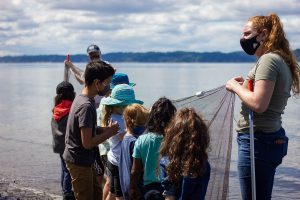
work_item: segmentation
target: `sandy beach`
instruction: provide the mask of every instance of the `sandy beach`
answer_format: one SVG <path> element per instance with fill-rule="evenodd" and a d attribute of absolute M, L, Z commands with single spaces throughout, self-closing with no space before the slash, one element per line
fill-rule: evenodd
<path fill-rule="evenodd" d="M 4 180 L 0 180 L 0 200 L 28 200 L 26 199 L 35 200 L 62 200 L 62 197 L 57 195 L 46 194 L 45 192 L 39 191 L 24 187 L 20 187 L 20 186 L 13 182 L 9 182 Z"/>

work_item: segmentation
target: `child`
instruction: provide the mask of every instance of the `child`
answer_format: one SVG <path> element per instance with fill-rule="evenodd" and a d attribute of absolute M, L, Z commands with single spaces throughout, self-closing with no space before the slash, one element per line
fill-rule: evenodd
<path fill-rule="evenodd" d="M 209 145 L 209 138 L 208 129 L 204 121 L 196 114 L 195 109 L 185 108 L 177 112 L 177 113 L 167 128 L 165 134 L 160 151 L 161 157 L 160 164 L 162 183 L 164 190 L 163 194 L 166 199 L 182 200 L 186 199 L 197 200 L 204 200 L 210 176 L 210 166 L 208 162 L 208 158 L 207 149 Z"/>
<path fill-rule="evenodd" d="M 148 111 L 142 106 L 138 104 L 133 104 L 125 108 L 123 115 L 127 132 L 126 133 L 122 142 L 121 149 L 121 153 L 119 161 L 119 168 L 120 182 L 124 199 L 129 200 L 130 177 L 130 175 L 132 164 L 132 156 L 133 152 L 134 144 L 136 140 L 145 130 L 145 124 L 148 119 Z"/>
<path fill-rule="evenodd" d="M 119 160 L 121 148 L 121 143 L 123 138 L 125 134 L 125 126 L 123 116 L 123 112 L 126 107 L 131 104 L 136 103 L 143 104 L 143 102 L 135 99 L 134 91 L 132 87 L 126 84 L 120 84 L 115 86 L 112 91 L 110 97 L 104 98 L 102 99 L 100 104 L 105 105 L 102 117 L 102 125 L 106 126 L 110 120 L 115 121 L 120 125 L 120 129 L 117 135 L 113 136 L 109 140 L 110 149 L 107 155 L 108 160 L 107 167 L 109 172 L 110 180 L 110 192 L 107 198 L 108 200 L 113 196 L 115 196 L 117 200 L 122 199 L 123 194 L 121 189 L 119 175 L 119 170 L 118 168 L 119 164 Z"/>
<path fill-rule="evenodd" d="M 109 150 L 109 143 L 110 142 L 106 141 L 99 145 L 100 154 L 103 167 L 104 176 L 102 176 L 102 180 L 104 180 L 103 194 L 103 198 L 104 200 L 108 197 L 110 185 L 107 171 L 107 154 Z M 110 83 L 110 90 L 106 93 L 105 97 L 107 97 L 111 94 L 111 90 L 117 85 L 122 84 L 127 84 L 131 86 L 135 86 L 137 84 L 130 82 L 129 83 L 129 78 L 127 74 L 123 73 L 115 73 L 112 78 L 112 79 Z M 102 103 L 97 110 L 97 120 L 98 118 L 97 123 L 99 122 L 99 126 L 101 123 L 101 117 L 104 105 Z"/>
<path fill-rule="evenodd" d="M 146 200 L 150 200 L 163 199 L 162 194 L 163 190 L 161 186 L 160 181 L 158 174 L 159 170 L 159 151 L 162 139 L 165 133 L 165 128 L 168 124 L 176 112 L 176 108 L 169 99 L 165 98 L 161 98 L 155 102 L 151 109 L 146 127 L 147 129 L 147 133 L 140 136 L 135 143 L 133 154 L 133 164 L 131 172 L 130 195 L 130 199 L 138 199 L 143 198 Z M 139 181 L 141 176 L 143 176 L 143 187 L 141 192 L 139 186 Z"/>
<path fill-rule="evenodd" d="M 51 124 L 53 140 L 53 149 L 54 153 L 58 153 L 60 157 L 61 163 L 61 184 L 63 195 L 63 200 L 75 200 L 74 194 L 72 190 L 71 177 L 69 172 L 62 157 L 64 151 L 65 145 L 65 137 L 68 117 L 72 103 L 75 97 L 75 94 L 73 85 L 65 81 L 63 81 L 57 85 L 56 90 L 56 95 L 54 99 L 54 104 L 55 106 L 52 111 L 53 113 Z"/>
<path fill-rule="evenodd" d="M 96 151 L 99 151 L 97 146 L 108 138 L 116 134 L 119 129 L 119 125 L 116 123 L 110 123 L 107 128 L 97 127 L 96 122 L 97 118 L 94 97 L 105 89 L 109 84 L 113 74 L 114 74 L 114 69 L 107 63 L 100 61 L 98 62 L 91 62 L 86 66 L 85 75 L 85 86 L 80 95 L 76 96 L 72 104 L 67 124 L 66 145 L 63 155 L 63 157 L 70 172 L 72 179 L 72 185 L 75 193 L 76 199 L 93 199 L 98 200 L 102 198 L 102 190 L 96 177 L 96 173 L 93 166 L 95 159 Z"/>

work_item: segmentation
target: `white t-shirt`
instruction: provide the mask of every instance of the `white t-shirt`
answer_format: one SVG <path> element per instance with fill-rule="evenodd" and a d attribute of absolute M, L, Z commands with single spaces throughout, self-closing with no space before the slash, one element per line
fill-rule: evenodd
<path fill-rule="evenodd" d="M 119 132 L 115 135 L 109 138 L 108 142 L 109 140 L 110 149 L 107 155 L 108 157 L 108 161 L 109 161 L 114 165 L 118 166 L 120 154 L 121 152 L 121 146 L 122 140 L 120 139 L 120 135 L 124 133 L 125 133 L 125 123 L 122 115 L 116 114 L 112 114 L 111 117 L 114 123 L 115 121 L 119 123 L 120 128 Z"/>
<path fill-rule="evenodd" d="M 105 141 L 98 145 L 100 153 L 100 156 L 106 155 L 106 157 L 110 147 L 108 140 L 105 140 Z M 97 125 L 100 126 L 101 126 L 102 113 L 104 108 L 104 105 L 102 104 L 101 103 L 97 109 Z"/>

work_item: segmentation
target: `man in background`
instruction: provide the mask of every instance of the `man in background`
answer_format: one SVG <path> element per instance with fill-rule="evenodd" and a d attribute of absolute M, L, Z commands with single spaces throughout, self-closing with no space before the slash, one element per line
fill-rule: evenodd
<path fill-rule="evenodd" d="M 84 75 L 83 77 L 84 71 L 77 67 L 70 61 L 67 61 L 66 59 L 65 64 L 65 65 L 73 72 L 75 77 L 80 84 L 83 85 L 85 81 L 84 80 Z M 91 44 L 93 45 L 88 46 L 87 50 L 87 54 L 90 62 L 93 61 L 100 61 L 101 59 L 101 53 L 100 49 L 97 45 Z"/>

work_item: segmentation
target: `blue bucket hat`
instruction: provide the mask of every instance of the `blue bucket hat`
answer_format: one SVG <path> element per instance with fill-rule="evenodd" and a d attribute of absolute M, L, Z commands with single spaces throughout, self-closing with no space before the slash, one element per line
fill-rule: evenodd
<path fill-rule="evenodd" d="M 143 104 L 143 101 L 137 100 L 135 98 L 135 94 L 133 89 L 130 85 L 126 84 L 118 84 L 120 85 L 116 85 L 113 89 L 110 96 L 101 100 L 101 104 L 106 105 L 122 106 L 126 106 L 134 103 Z"/>
<path fill-rule="evenodd" d="M 133 83 L 130 83 L 129 80 L 128 75 L 124 73 L 115 73 L 112 78 L 110 85 L 110 88 L 113 89 L 116 85 L 121 84 L 127 84 L 131 86 L 135 86 L 137 84 Z"/>

